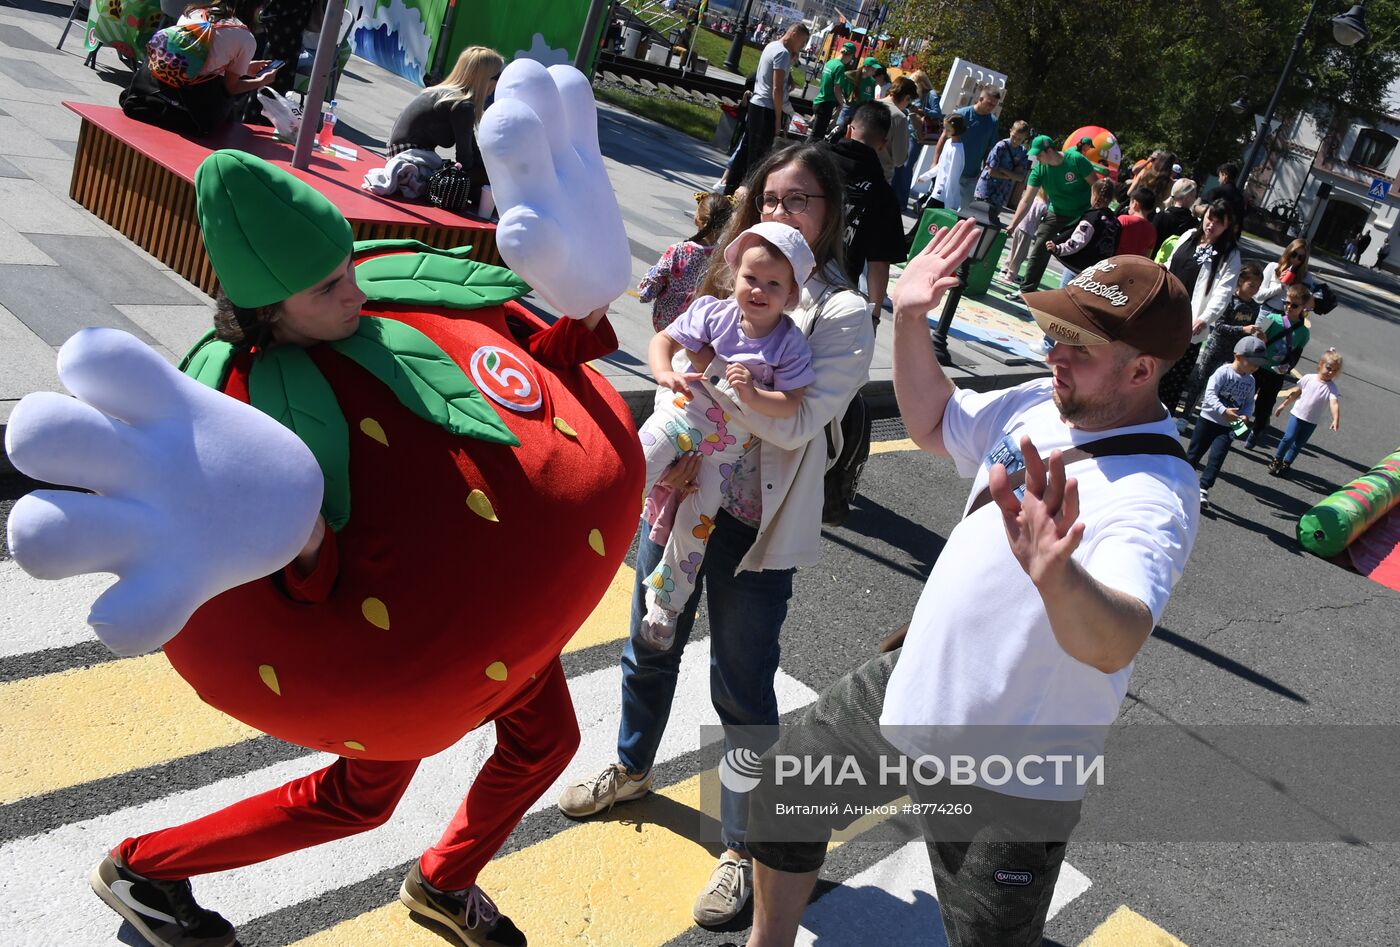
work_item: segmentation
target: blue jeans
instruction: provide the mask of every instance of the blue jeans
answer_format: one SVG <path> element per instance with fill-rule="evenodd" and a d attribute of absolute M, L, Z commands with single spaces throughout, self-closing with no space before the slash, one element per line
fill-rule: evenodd
<path fill-rule="evenodd" d="M 639 529 L 636 575 L 629 636 L 622 653 L 622 709 L 618 740 L 618 759 L 633 775 L 647 772 L 652 766 L 669 717 L 683 651 L 691 633 L 700 594 L 706 592 L 711 639 L 710 678 L 712 703 L 726 731 L 725 753 L 740 744 L 761 755 L 772 741 L 752 737 L 752 729 L 777 725 L 779 715 L 774 683 L 780 658 L 779 634 L 788 610 L 794 569 L 735 572 L 757 536 L 758 531 L 720 510 L 693 593 L 679 616 L 675 643 L 669 651 L 657 652 L 639 638 L 645 607 L 644 579 L 662 558 L 663 547 L 649 541 L 645 522 Z M 727 847 L 743 853 L 748 817 L 748 797 L 721 788 L 722 840 Z"/>
<path fill-rule="evenodd" d="M 1212 487 L 1220 471 L 1233 439 L 1233 434 L 1230 427 L 1219 424 L 1203 417 L 1198 417 L 1187 453 L 1188 459 L 1194 466 L 1208 450 L 1208 455 L 1200 477 L 1200 487 L 1207 490 Z"/>
<path fill-rule="evenodd" d="M 1275 457 L 1282 462 L 1291 465 L 1302 448 L 1308 441 L 1316 429 L 1316 423 L 1302 420 L 1291 414 L 1284 434 L 1277 448 Z"/>

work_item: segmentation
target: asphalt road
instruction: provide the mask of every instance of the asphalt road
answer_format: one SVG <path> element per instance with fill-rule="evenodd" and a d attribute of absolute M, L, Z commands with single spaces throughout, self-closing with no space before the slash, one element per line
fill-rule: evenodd
<path fill-rule="evenodd" d="M 1319 431 L 1287 482 L 1264 476 L 1265 453 L 1232 452 L 1213 496 L 1214 510 L 1204 518 L 1194 553 L 1161 625 L 1138 660 L 1123 718 L 1140 723 L 1168 722 L 1188 728 L 1231 723 L 1294 725 L 1400 723 L 1395 693 L 1400 647 L 1395 638 L 1397 595 L 1356 574 L 1302 553 L 1292 538 L 1294 522 L 1307 507 L 1393 449 L 1400 437 L 1400 299 L 1343 286 L 1344 306 L 1316 320 L 1309 356 L 1335 345 L 1346 357 L 1342 432 Z M 1068 861 L 1093 883 L 1054 917 L 1046 933 L 1055 943 L 1079 944 L 1122 904 L 1189 944 L 1393 944 L 1400 921 L 1392 880 L 1400 866 L 1396 832 L 1343 841 L 1348 826 L 1337 825 L 1337 841 L 1072 841 Z M 828 531 L 822 564 L 800 572 L 784 640 L 783 672 L 817 692 L 871 654 L 882 635 L 908 619 L 925 578 L 963 504 L 967 488 L 946 461 L 898 449 L 872 457 L 855 511 L 845 527 Z M 245 929 L 249 944 L 282 944 L 391 901 L 399 875 L 393 871 L 266 916 Z M 830 863 L 835 882 L 848 878 L 897 850 L 906 839 L 893 826 L 840 850 Z M 22 836 L 69 823 L 75 796 L 59 792 L 47 803 L 0 807 L 0 823 L 21 815 L 32 823 Z M 558 814 L 547 811 L 529 817 L 507 846 L 507 852 L 522 852 L 570 827 Z M 742 923 L 724 932 L 680 932 L 672 945 L 742 944 Z M 247 758 L 213 754 L 195 783 L 251 769 Z M 1179 805 L 1182 775 L 1166 768 L 1149 776 L 1161 783 L 1160 805 Z M 1280 784 L 1259 780 L 1259 798 L 1282 791 L 1304 761 L 1279 761 Z M 605 645 L 579 654 L 579 671 L 608 666 L 616 650 Z M 682 756 L 661 769 L 662 782 L 676 782 L 694 773 L 693 760 Z M 3 482 L 0 516 L 25 485 L 13 479 Z M 29 659 L 4 659 L 17 674 L 44 666 Z M 903 437 L 895 426 L 880 425 L 884 437 Z M 693 890 L 673 893 L 688 905 Z M 139 799 L 149 790 L 125 787 Z"/>

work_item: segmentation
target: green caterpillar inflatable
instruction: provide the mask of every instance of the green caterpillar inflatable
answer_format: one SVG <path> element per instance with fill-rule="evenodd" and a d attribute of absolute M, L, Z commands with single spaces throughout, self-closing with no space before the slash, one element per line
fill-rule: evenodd
<path fill-rule="evenodd" d="M 1339 554 L 1354 540 L 1400 502 L 1400 448 L 1382 460 L 1366 474 L 1354 480 L 1313 507 L 1299 519 L 1297 531 L 1298 540 L 1305 549 L 1320 557 L 1330 557 Z"/>

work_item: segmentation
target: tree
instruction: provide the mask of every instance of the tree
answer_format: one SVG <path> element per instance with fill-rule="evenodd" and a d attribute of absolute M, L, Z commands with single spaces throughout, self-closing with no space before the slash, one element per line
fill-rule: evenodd
<path fill-rule="evenodd" d="M 1130 4 L 1066 3 L 1061 0 L 906 0 L 890 13 L 887 30 L 895 35 L 928 38 L 935 54 L 927 57 L 931 77 L 958 56 L 1007 74 L 1006 119 L 1027 118 L 1033 127 L 1060 140 L 1078 126 L 1098 123 L 1117 134 L 1126 157 L 1140 157 L 1159 147 L 1173 151 L 1189 166 L 1200 156 L 1208 167 L 1241 153 L 1241 141 L 1253 134 L 1253 114 L 1267 103 L 1311 0 L 1139 0 Z M 1371 0 L 1365 13 L 1374 38 L 1363 48 L 1346 49 L 1331 42 L 1330 16 L 1343 12 L 1344 0 L 1334 10 L 1321 2 L 1302 66 L 1280 104 L 1283 115 L 1319 99 L 1342 115 L 1383 109 L 1385 90 L 1400 73 L 1400 0 Z M 1224 105 L 1241 95 L 1253 107 L 1240 117 Z M 1205 155 L 1199 155 L 1207 129 L 1218 112 L 1220 116 Z"/>

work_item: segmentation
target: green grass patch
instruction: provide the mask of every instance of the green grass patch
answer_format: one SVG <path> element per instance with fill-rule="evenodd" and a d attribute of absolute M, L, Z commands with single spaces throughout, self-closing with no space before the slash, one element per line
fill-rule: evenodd
<path fill-rule="evenodd" d="M 664 98 L 656 98 L 601 86 L 595 86 L 596 97 L 622 108 L 634 114 L 660 123 L 706 143 L 713 139 L 720 117 L 720 110 Z"/>
<path fill-rule="evenodd" d="M 696 42 L 697 55 L 716 67 L 722 67 L 728 55 L 732 41 L 702 28 L 696 31 Z M 762 51 L 745 44 L 742 49 L 738 72 L 746 77 L 754 75 Z M 672 16 L 660 20 L 654 25 L 661 33 L 668 35 L 674 30 L 683 28 L 684 22 L 681 18 Z M 807 80 L 802 70 L 798 68 L 793 75 L 797 90 L 804 88 Z M 628 0 L 622 5 L 635 11 L 643 5 L 642 0 Z M 655 14 L 647 14 L 650 19 Z"/>

